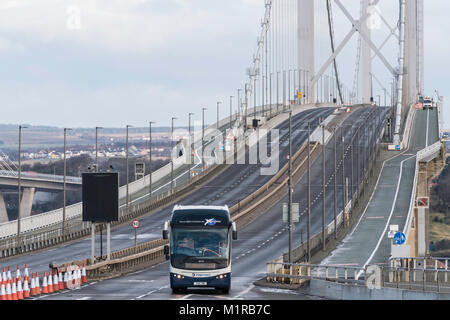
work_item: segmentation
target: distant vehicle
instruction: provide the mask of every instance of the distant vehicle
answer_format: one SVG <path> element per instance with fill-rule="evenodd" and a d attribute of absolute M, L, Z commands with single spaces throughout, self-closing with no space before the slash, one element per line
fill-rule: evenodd
<path fill-rule="evenodd" d="M 431 109 L 434 106 L 433 101 L 430 97 L 425 97 L 423 103 L 423 109 L 425 110 L 429 108 Z"/>
<path fill-rule="evenodd" d="M 164 252 L 168 261 L 170 258 L 170 283 L 171 289 L 175 293 L 182 289 L 195 288 L 212 288 L 228 294 L 231 284 L 231 241 L 237 239 L 236 225 L 230 218 L 228 206 L 182 206 L 176 205 L 173 209 L 171 219 L 165 223 L 163 231 L 163 239 L 170 239 L 170 246 L 164 246 Z"/>

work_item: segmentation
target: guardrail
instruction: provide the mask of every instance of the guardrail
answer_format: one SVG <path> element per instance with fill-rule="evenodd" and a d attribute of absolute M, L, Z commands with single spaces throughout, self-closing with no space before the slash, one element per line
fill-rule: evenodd
<path fill-rule="evenodd" d="M 77 239 L 89 235 L 91 231 L 91 227 L 89 222 L 83 222 L 77 217 L 67 222 L 66 234 L 62 236 L 62 228 L 54 229 L 36 234 L 32 234 L 21 236 L 19 245 L 16 237 L 0 240 L 0 256 L 1 258 L 31 251 L 43 249 L 63 242 Z M 179 197 L 192 191 L 192 186 L 200 183 L 211 174 L 212 174 L 222 166 L 218 165 L 213 165 L 198 175 L 192 178 L 191 183 L 187 183 L 174 188 L 173 194 L 170 190 L 160 195 L 159 199 L 146 201 L 141 204 L 130 206 L 128 210 L 124 209 L 119 211 L 119 220 L 110 224 L 114 226 L 144 214 L 159 207 L 167 204 Z M 96 225 L 96 231 L 100 231 L 100 225 Z"/>
<path fill-rule="evenodd" d="M 443 293 L 450 292 L 450 270 L 438 269 L 408 268 L 394 267 L 375 265 L 369 265 L 364 268 L 351 266 L 321 265 L 293 263 L 273 262 L 269 262 L 266 266 L 266 281 L 287 284 L 302 284 L 309 280 L 316 279 L 346 284 L 359 285 L 366 285 L 370 281 L 370 285 L 378 285 L 381 287 L 388 287 L 401 289 L 427 291 Z M 375 284 L 367 276 L 375 274 Z M 357 277 L 361 272 L 362 276 Z"/>
<path fill-rule="evenodd" d="M 413 186 L 409 208 L 406 222 L 404 227 L 403 232 L 406 236 L 407 240 L 408 238 L 411 227 L 414 206 L 416 198 L 417 187 L 419 162 L 424 159 L 429 157 L 438 155 L 441 149 L 441 142 L 437 140 L 437 142 L 417 152 L 416 157 L 415 170 L 414 177 Z"/>
<path fill-rule="evenodd" d="M 345 210 L 341 209 L 336 215 L 336 223 L 333 219 L 325 228 L 325 242 L 329 241 L 333 236 L 336 227 L 336 229 L 342 228 L 344 224 L 344 210 L 347 215 L 355 204 L 359 201 L 359 197 L 364 193 L 365 186 L 368 180 L 369 176 L 373 171 L 374 163 L 369 160 L 369 166 L 365 168 L 364 172 L 356 186 L 356 189 L 353 194 L 348 196 L 348 200 L 345 206 Z M 301 244 L 293 249 L 291 255 L 293 260 L 298 261 L 307 255 L 307 241 L 301 243 Z M 318 250 L 323 244 L 323 239 L 322 230 L 314 236 L 310 238 L 310 252 L 313 253 Z M 373 153 L 369 154 L 369 159 L 375 159 L 375 155 L 379 152 L 379 146 L 376 142 L 380 141 L 383 132 L 380 129 L 380 136 L 376 136 L 375 143 L 375 149 Z M 282 261 L 288 261 L 288 254 L 284 252 L 280 259 Z M 345 152 L 348 153 L 351 146 L 349 144 Z M 346 221 L 348 221 L 347 217 Z"/>
<path fill-rule="evenodd" d="M 31 179 L 39 181 L 61 182 L 61 184 L 64 180 L 64 177 L 59 175 L 44 174 L 38 173 L 25 172 L 21 172 L 21 178 L 26 179 Z M 18 177 L 18 171 L 0 170 L 0 177 L 11 177 L 15 178 Z M 66 176 L 66 183 L 80 184 L 82 183 L 82 179 L 78 177 L 68 176 Z"/>
<path fill-rule="evenodd" d="M 412 124 L 414 120 L 416 113 L 416 109 L 413 104 L 412 106 L 411 104 L 405 124 L 405 129 L 403 134 L 401 143 L 402 147 L 402 149 L 408 148 L 409 145 L 410 135 L 412 128 Z"/>
<path fill-rule="evenodd" d="M 67 263 L 63 265 L 56 265 L 57 267 L 84 264 L 88 265 L 86 268 L 87 274 L 90 279 L 100 277 L 103 275 L 124 271 L 142 264 L 154 264 L 164 260 L 164 245 L 168 243 L 168 240 L 158 239 L 146 244 L 146 247 L 151 246 L 151 249 L 144 249 L 145 244 L 140 246 L 137 253 L 135 248 L 131 247 L 111 254 L 112 260 L 99 262 L 88 266 L 90 259 Z M 288 164 L 286 164 L 277 174 L 255 192 L 244 199 L 234 206 L 230 208 L 230 213 L 235 221 L 252 212 L 261 203 L 266 201 L 287 184 L 287 177 L 280 184 L 278 180 L 287 172 Z M 261 199 L 250 207 L 246 208 L 242 211 L 240 209 L 256 199 L 276 183 L 278 183 L 276 188 L 272 190 Z M 294 164 L 307 146 L 306 141 L 293 157 Z M 293 176 L 298 172 L 307 159 L 305 157 L 293 171 Z M 317 149 L 318 143 L 314 143 L 310 151 L 313 153 Z M 105 254 L 102 259 L 106 259 Z M 97 257 L 95 261 L 100 261 Z"/>
<path fill-rule="evenodd" d="M 17 244 L 17 238 L 16 234 L 17 226 L 17 221 L 0 224 L 0 238 L 2 234 L 2 227 L 10 236 L 0 240 L 0 257 L 6 257 L 20 253 L 27 252 L 44 248 L 55 245 L 62 242 L 77 239 L 89 235 L 91 231 L 90 224 L 86 222 L 81 222 L 82 206 L 80 203 L 66 207 L 66 235 L 62 236 L 62 228 L 54 226 L 62 223 L 61 217 L 62 213 L 62 209 L 55 210 L 46 214 L 45 220 L 46 224 L 42 224 L 42 215 L 38 215 L 25 218 L 21 220 L 21 224 L 22 230 L 34 231 L 38 231 L 38 234 L 28 234 L 22 235 L 20 245 Z M 178 197 L 192 190 L 189 185 L 198 183 L 220 166 L 212 164 L 207 169 L 191 179 L 191 184 L 188 182 L 182 185 L 175 187 L 173 193 L 168 190 L 157 196 L 156 199 L 148 200 L 140 204 L 134 205 L 130 205 L 128 211 L 124 208 L 119 210 L 119 221 L 112 223 L 113 226 L 141 215 L 158 207 L 169 203 Z M 239 149 L 244 146 L 246 142 L 240 141 Z M 252 199 L 246 199 L 239 205 L 243 205 Z M 99 226 L 97 226 L 95 231 L 99 231 Z M 279 113 L 273 113 L 272 116 L 275 116 Z"/>
<path fill-rule="evenodd" d="M 21 233 L 24 234 L 48 228 L 62 223 L 63 208 L 57 209 L 21 219 Z M 17 236 L 17 220 L 1 223 L 0 224 L 0 239 L 4 239 Z M 145 177 L 128 184 L 129 194 L 131 195 L 141 191 L 149 186 L 150 180 L 149 175 L 145 176 Z M 66 207 L 66 216 L 67 220 L 80 218 L 82 214 L 82 203 L 80 202 Z M 152 182 L 155 183 L 160 180 L 165 176 L 169 175 L 171 171 L 171 166 L 170 162 L 168 164 L 152 173 Z M 179 169 L 184 163 L 184 157 L 180 157 L 174 160 L 174 170 Z M 229 116 L 219 121 L 219 128 L 227 127 L 229 123 Z M 126 196 L 126 185 L 119 188 L 119 199 L 124 199 Z M 205 129 L 205 135 L 216 130 L 217 124 L 214 123 Z M 262 112 L 262 107 L 257 107 L 256 112 L 257 114 Z M 250 116 L 254 112 L 252 107 L 248 113 Z M 275 116 L 279 113 L 273 113 L 272 116 Z M 194 140 L 194 144 L 198 142 Z M 160 200 L 161 196 L 158 197 Z"/>

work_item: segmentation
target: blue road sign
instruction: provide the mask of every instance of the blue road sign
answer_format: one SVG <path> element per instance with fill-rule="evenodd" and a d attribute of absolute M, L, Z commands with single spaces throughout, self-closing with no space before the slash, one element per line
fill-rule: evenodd
<path fill-rule="evenodd" d="M 405 234 L 401 232 L 397 232 L 394 236 L 394 244 L 401 245 L 405 243 L 406 239 L 406 238 Z"/>
<path fill-rule="evenodd" d="M 400 151 L 400 145 L 397 145 L 395 146 L 397 151 Z"/>

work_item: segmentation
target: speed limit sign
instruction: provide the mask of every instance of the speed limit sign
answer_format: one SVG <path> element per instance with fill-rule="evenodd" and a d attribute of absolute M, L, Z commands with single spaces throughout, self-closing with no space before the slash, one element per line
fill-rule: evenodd
<path fill-rule="evenodd" d="M 133 220 L 132 223 L 132 227 L 136 229 L 140 227 L 140 221 L 138 220 Z"/>

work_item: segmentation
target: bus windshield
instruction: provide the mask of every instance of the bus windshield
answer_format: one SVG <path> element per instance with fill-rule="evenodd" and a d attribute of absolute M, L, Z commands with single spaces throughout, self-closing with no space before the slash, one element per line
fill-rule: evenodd
<path fill-rule="evenodd" d="M 185 227 L 174 227 L 171 233 L 171 262 L 173 267 L 183 269 L 199 270 L 206 269 L 218 269 L 228 267 L 230 255 L 229 244 L 230 241 L 228 228 L 221 228 Z"/>

